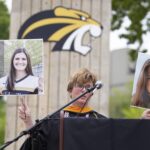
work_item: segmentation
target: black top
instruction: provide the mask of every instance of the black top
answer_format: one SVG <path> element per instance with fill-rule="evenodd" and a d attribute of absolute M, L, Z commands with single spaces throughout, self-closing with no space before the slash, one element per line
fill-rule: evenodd
<path fill-rule="evenodd" d="M 60 121 L 59 123 L 60 118 L 60 114 L 58 113 L 51 118 L 52 119 L 47 120 L 39 126 L 35 133 L 30 136 L 24 143 L 20 149 L 21 150 L 59 150 L 59 127 Z M 79 113 L 69 112 L 65 111 L 65 114 L 68 113 L 70 118 L 75 117 L 85 118 L 86 117 L 98 119 L 101 118 L 106 118 L 106 117 L 94 111 L 91 111 L 87 113 Z"/>

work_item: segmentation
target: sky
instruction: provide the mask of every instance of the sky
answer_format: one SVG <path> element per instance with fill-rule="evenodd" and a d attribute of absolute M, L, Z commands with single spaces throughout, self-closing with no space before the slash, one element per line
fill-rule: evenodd
<path fill-rule="evenodd" d="M 128 32 L 124 29 L 129 26 L 130 26 L 130 22 L 128 18 L 124 18 L 124 22 L 121 29 L 114 31 L 110 33 L 110 49 L 113 50 L 117 50 L 117 49 L 129 47 L 130 48 L 137 48 L 138 46 L 137 44 L 131 45 L 127 45 L 127 40 L 126 40 L 122 38 L 120 40 L 119 35 L 119 34 Z M 142 46 L 141 49 L 145 49 L 150 50 L 150 42 L 149 44 L 150 40 L 150 33 L 147 34 L 143 36 L 143 41 L 144 41 Z M 145 27 L 144 24 L 143 27 Z M 150 14 L 149 15 L 150 17 Z"/>
<path fill-rule="evenodd" d="M 125 32 L 125 27 L 129 26 L 130 24 L 129 20 L 126 17 L 124 20 L 124 24 L 123 24 L 121 29 L 119 30 L 114 31 L 110 33 L 110 49 L 111 51 L 114 50 L 122 49 L 127 48 L 136 48 L 137 46 L 136 44 L 132 45 L 127 45 L 127 40 L 123 39 L 120 39 L 119 36 L 120 33 L 125 33 L 126 31 Z M 142 48 L 144 49 L 148 49 L 150 52 L 150 33 L 148 34 L 143 36 L 143 40 L 144 42 Z M 11 9 L 12 3 L 12 0 L 6 0 L 6 3 L 10 12 Z"/>

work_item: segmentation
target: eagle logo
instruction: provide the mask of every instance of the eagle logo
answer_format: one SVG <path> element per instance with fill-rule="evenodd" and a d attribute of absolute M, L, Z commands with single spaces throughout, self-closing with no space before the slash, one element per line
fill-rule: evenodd
<path fill-rule="evenodd" d="M 91 49 L 91 47 L 87 45 L 83 45 L 82 42 L 84 36 L 86 32 L 89 32 L 91 37 L 98 37 L 101 35 L 102 31 L 102 25 L 95 20 L 90 17 L 88 13 L 74 9 L 64 8 L 66 7 L 58 6 L 60 7 L 56 7 L 52 10 L 48 10 L 40 12 L 30 17 L 21 27 L 18 33 L 18 38 L 21 39 L 30 39 L 41 38 L 45 41 L 54 42 L 56 42 L 55 46 L 53 47 L 53 51 L 64 50 L 75 51 L 80 53 L 84 55 L 88 53 Z"/>

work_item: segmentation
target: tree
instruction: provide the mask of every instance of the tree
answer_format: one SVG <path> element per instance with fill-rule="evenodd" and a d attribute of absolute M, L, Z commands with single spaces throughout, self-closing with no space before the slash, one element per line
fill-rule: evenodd
<path fill-rule="evenodd" d="M 6 109 L 5 108 L 6 104 L 4 100 L 3 101 L 2 97 L 0 97 L 0 144 L 1 146 L 4 142 L 5 129 L 6 121 L 6 115 L 5 111 Z"/>
<path fill-rule="evenodd" d="M 111 26 L 112 31 L 119 29 L 120 29 L 123 23 L 125 17 L 127 17 L 130 21 L 131 23 L 129 27 L 126 27 L 126 29 L 127 33 L 123 34 L 120 35 L 120 38 L 124 38 L 127 39 L 128 43 L 129 44 L 133 44 L 137 43 L 138 45 L 136 49 L 144 52 L 146 51 L 145 49 L 141 49 L 141 47 L 143 43 L 143 35 L 149 32 L 150 30 L 150 17 L 148 17 L 150 14 L 150 0 L 112 0 L 112 13 L 113 17 L 112 22 L 112 28 Z M 133 54 L 131 57 L 134 55 L 136 60 L 136 55 L 132 53 Z"/>
<path fill-rule="evenodd" d="M 9 31 L 10 17 L 9 13 L 4 0 L 0 0 L 0 39 L 8 39 L 9 37 Z"/>
<path fill-rule="evenodd" d="M 4 0 L 0 0 L 0 39 L 8 39 L 9 37 L 9 32 L 10 16 Z M 6 106 L 5 100 L 4 102 L 3 97 L 0 97 L 0 144 L 1 146 L 4 142 L 5 129 L 6 121 L 6 116 L 5 112 L 6 108 L 5 106 Z"/>

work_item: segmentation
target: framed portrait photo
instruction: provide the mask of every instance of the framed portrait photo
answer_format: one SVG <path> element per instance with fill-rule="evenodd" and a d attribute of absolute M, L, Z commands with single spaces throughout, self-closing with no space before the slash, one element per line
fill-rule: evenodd
<path fill-rule="evenodd" d="M 27 40 L 0 40 L 0 91 L 0 95 L 18 95 L 39 94 L 44 94 L 44 82 L 43 84 L 44 78 L 43 80 L 44 75 L 43 46 L 43 40 L 41 39 L 29 39 Z"/>

